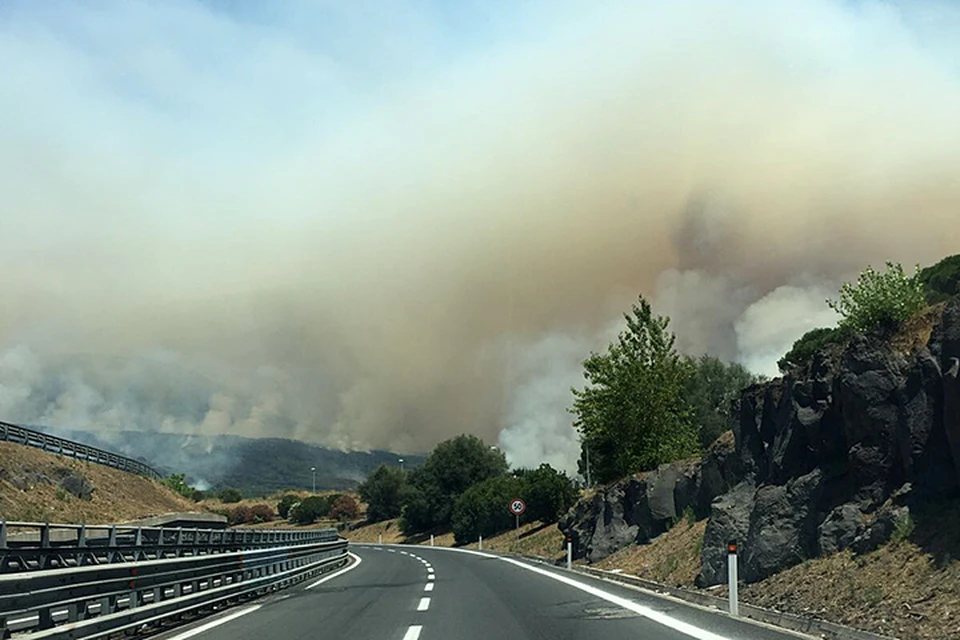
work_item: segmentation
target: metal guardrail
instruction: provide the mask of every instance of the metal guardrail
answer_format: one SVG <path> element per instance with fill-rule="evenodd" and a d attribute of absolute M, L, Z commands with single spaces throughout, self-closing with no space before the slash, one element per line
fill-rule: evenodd
<path fill-rule="evenodd" d="M 80 567 L 246 551 L 283 546 L 292 547 L 338 540 L 336 528 L 297 531 L 279 530 L 148 527 L 133 525 L 85 525 L 9 522 L 0 520 L 0 574 Z"/>
<path fill-rule="evenodd" d="M 130 632 L 195 613 L 200 613 L 287 586 L 346 564 L 348 543 L 331 530 L 296 531 L 164 529 L 151 543 L 142 529 L 132 543 L 126 543 L 114 529 L 103 546 L 92 552 L 93 546 L 83 547 L 79 534 L 73 545 L 64 545 L 59 549 L 89 549 L 75 556 L 82 564 L 62 568 L 30 570 L 0 575 L 0 638 L 15 638 L 21 634 L 33 639 L 101 638 L 122 631 Z M 53 545 L 48 528 L 45 548 L 42 541 L 22 541 L 18 554 L 29 548 L 49 551 Z M 166 545 L 168 533 L 179 537 L 179 544 Z M 184 537 L 192 535 L 197 537 L 189 541 Z M 105 563 L 83 565 L 95 561 Z"/>
<path fill-rule="evenodd" d="M 121 455 L 17 425 L 0 421 L 0 441 L 8 441 L 35 447 L 51 452 L 81 460 L 92 462 L 155 479 L 162 479 L 161 474 L 145 463 Z"/>

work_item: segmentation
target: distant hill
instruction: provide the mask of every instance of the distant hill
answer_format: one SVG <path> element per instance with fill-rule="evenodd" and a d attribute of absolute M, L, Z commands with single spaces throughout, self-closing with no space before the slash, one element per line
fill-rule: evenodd
<path fill-rule="evenodd" d="M 36 426 L 32 428 L 145 461 L 165 475 L 173 473 L 186 473 L 190 483 L 205 489 L 217 489 L 229 486 L 239 488 L 245 496 L 263 495 L 287 488 L 312 488 L 311 467 L 316 467 L 316 489 L 355 489 L 367 474 L 382 464 L 396 464 L 403 457 L 405 469 L 421 465 L 425 456 L 392 453 L 387 451 L 345 452 L 298 441 L 276 438 L 248 438 L 228 435 L 208 436 L 184 434 L 133 431 L 88 431 Z"/>

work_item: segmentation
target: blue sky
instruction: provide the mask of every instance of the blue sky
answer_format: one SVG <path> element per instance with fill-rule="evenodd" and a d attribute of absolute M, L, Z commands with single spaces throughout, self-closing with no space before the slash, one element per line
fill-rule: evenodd
<path fill-rule="evenodd" d="M 671 317 L 681 347 L 692 354 L 707 351 L 766 372 L 803 331 L 834 320 L 822 300 L 867 262 L 930 262 L 960 246 L 956 173 L 960 160 L 959 6 L 946 2 L 842 3 L 827 0 L 626 2 L 431 2 L 25 1 L 0 2 L 0 231 L 5 237 L 0 293 L 10 311 L 0 315 L 0 417 L 31 422 L 292 436 L 339 446 L 420 450 L 463 430 L 501 441 L 516 462 L 573 465 L 577 445 L 565 410 L 584 355 L 609 341 L 620 314 L 640 292 Z M 205 404 L 176 380 L 206 379 Z"/>

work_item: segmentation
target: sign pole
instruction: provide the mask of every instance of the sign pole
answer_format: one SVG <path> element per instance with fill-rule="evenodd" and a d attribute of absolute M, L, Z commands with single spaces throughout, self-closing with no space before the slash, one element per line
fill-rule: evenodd
<path fill-rule="evenodd" d="M 731 540 L 728 544 L 728 580 L 729 602 L 729 614 L 733 617 L 739 617 L 738 594 L 738 561 L 737 554 L 738 550 L 736 540 Z"/>
<path fill-rule="evenodd" d="M 515 516 L 516 520 L 515 530 L 516 532 L 516 538 L 518 541 L 520 536 L 519 527 L 519 516 L 518 514 Z"/>

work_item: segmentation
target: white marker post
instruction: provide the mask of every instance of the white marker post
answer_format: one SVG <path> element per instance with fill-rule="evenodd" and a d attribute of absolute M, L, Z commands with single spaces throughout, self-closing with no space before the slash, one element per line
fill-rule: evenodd
<path fill-rule="evenodd" d="M 382 545 L 382 534 L 378 534 L 378 545 Z"/>
<path fill-rule="evenodd" d="M 481 534 L 478 538 L 478 550 L 482 550 L 482 543 L 483 541 L 482 536 Z"/>
<path fill-rule="evenodd" d="M 569 571 L 572 567 L 572 540 L 569 536 L 566 539 L 566 549 L 567 553 L 566 560 L 566 567 Z"/>
<path fill-rule="evenodd" d="M 430 537 L 430 545 L 431 547 L 434 546 L 434 534 L 431 534 Z"/>
<path fill-rule="evenodd" d="M 738 594 L 738 564 L 737 555 L 738 549 L 736 540 L 731 540 L 728 544 L 728 580 L 729 602 L 729 612 L 732 617 L 739 617 Z"/>

